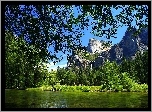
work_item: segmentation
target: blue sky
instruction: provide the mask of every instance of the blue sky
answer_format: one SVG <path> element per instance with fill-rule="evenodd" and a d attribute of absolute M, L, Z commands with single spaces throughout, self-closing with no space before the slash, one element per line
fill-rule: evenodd
<path fill-rule="evenodd" d="M 86 28 L 88 29 L 82 30 L 84 31 L 84 35 L 80 38 L 81 41 L 83 46 L 87 46 L 90 38 L 94 38 L 98 40 L 109 40 L 109 39 L 104 38 L 106 37 L 99 37 L 95 36 L 89 32 L 91 32 L 91 27 Z M 59 54 L 56 54 L 58 57 L 62 55 L 63 59 L 59 62 L 54 65 L 55 64 L 51 61 L 48 62 L 51 63 L 46 65 L 49 67 L 49 71 L 51 69 L 55 69 L 59 66 L 60 67 L 66 67 L 67 65 L 67 54 L 69 52 L 66 52 L 66 54 L 65 54 L 61 52 L 57 53 Z M 111 42 L 112 40 L 112 44 L 116 44 L 119 43 L 125 34 L 126 30 L 129 27 L 124 25 L 123 26 L 118 28 L 117 30 L 117 34 L 115 36 L 118 38 L 113 38 L 113 36 L 110 40 Z M 111 10 L 112 10 L 113 17 L 119 14 L 122 10 L 123 9 L 117 9 L 117 10 L 112 8 Z M 73 12 L 75 17 L 77 17 L 80 12 L 81 14 L 80 10 L 79 10 L 75 8 L 73 8 Z M 89 22 L 90 26 L 92 21 L 93 23 L 93 20 L 90 16 L 89 18 Z M 49 51 L 54 52 L 53 49 L 54 51 L 53 47 L 49 47 L 48 50 Z M 35 14 L 33 10 L 32 13 L 35 18 L 36 16 L 37 18 L 36 12 Z M 135 21 L 133 21 L 132 24 L 134 26 L 136 25 Z M 20 8 L 23 8 L 24 7 L 22 4 Z M 73 27 L 74 30 L 77 28 Z M 108 26 L 107 28 L 109 28 Z"/>
<path fill-rule="evenodd" d="M 107 40 L 109 39 L 107 39 L 103 37 L 104 38 L 98 37 L 97 37 L 92 34 L 88 31 L 85 31 L 85 35 L 81 38 L 82 44 L 83 46 L 87 46 L 90 38 L 94 38 L 98 40 Z M 111 40 L 113 44 L 119 43 L 124 35 L 126 31 L 127 27 L 126 26 L 122 26 L 124 27 L 118 28 L 118 33 L 116 35 L 117 38 L 114 38 L 110 39 L 110 42 Z M 60 51 L 60 55 L 63 55 L 63 59 L 58 63 L 55 64 L 55 65 L 51 62 L 53 61 L 50 61 L 51 65 L 49 66 L 48 64 L 49 68 L 50 69 L 55 69 L 59 66 L 60 67 L 66 67 L 67 65 L 67 58 L 66 54 L 65 54 L 61 52 Z M 51 49 L 52 48 L 48 49 L 51 50 Z"/>
<path fill-rule="evenodd" d="M 99 37 L 95 36 L 89 32 L 91 32 L 91 27 L 89 27 L 87 31 L 87 29 L 84 30 L 84 34 L 86 34 L 80 38 L 83 46 L 87 46 L 90 38 L 94 38 L 98 40 L 110 40 L 105 38 L 106 37 Z M 53 61 L 48 61 L 52 64 L 49 65 L 48 63 L 49 69 L 49 70 L 52 69 L 56 69 L 58 66 L 62 68 L 62 67 L 66 67 L 67 65 L 67 54 L 65 54 L 61 52 L 59 52 L 59 55 L 63 55 L 63 59 L 59 62 L 54 65 L 52 62 Z M 116 36 L 118 38 L 111 38 L 110 41 L 112 41 L 113 44 L 119 43 L 124 35 L 126 31 L 126 29 L 129 27 L 125 26 L 120 27 L 118 28 Z M 114 9 L 111 11 L 113 12 L 113 16 L 114 16 L 121 12 L 121 9 L 116 10 Z M 77 16 L 78 14 L 78 10 L 76 9 L 74 9 L 74 14 L 75 12 L 74 16 Z M 89 20 L 90 24 L 93 20 L 90 18 L 89 17 L 90 21 Z M 52 51 L 52 49 L 50 48 L 47 50 Z M 134 22 L 133 24 L 135 24 Z"/>

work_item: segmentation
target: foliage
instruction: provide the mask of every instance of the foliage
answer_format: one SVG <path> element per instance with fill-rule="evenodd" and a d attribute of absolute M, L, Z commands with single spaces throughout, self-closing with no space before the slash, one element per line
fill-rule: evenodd
<path fill-rule="evenodd" d="M 70 92 L 99 92 L 101 90 L 101 86 L 83 86 L 85 85 L 81 86 L 82 85 L 76 86 L 70 86 L 57 84 L 53 87 L 48 85 L 44 85 L 38 88 L 28 88 L 25 90 L 35 90 L 50 91 L 55 91 Z"/>
<path fill-rule="evenodd" d="M 139 81 L 140 80 L 144 78 L 139 76 L 136 74 L 140 71 L 137 69 L 136 68 L 136 63 L 137 63 L 143 59 L 144 61 L 143 57 L 145 58 L 147 57 L 144 57 L 147 52 L 146 50 L 143 54 L 142 56 L 141 54 L 142 59 L 139 60 L 137 56 L 134 60 L 130 60 L 124 59 L 124 61 L 119 65 L 118 66 L 116 62 L 105 61 L 105 63 L 97 69 L 90 70 L 90 68 L 88 67 L 85 69 L 83 69 L 79 68 L 78 70 L 74 71 L 74 69 L 72 69 L 76 76 L 76 85 L 82 84 L 88 86 L 98 86 L 102 85 L 101 90 L 102 91 L 108 91 L 106 90 L 115 91 L 145 91 L 147 90 L 143 88 L 141 84 L 144 84 Z M 85 86 L 84 91 L 90 91 L 90 88 L 86 87 Z M 142 65 L 140 69 L 147 68 L 147 67 L 148 66 L 144 67 Z M 67 78 L 69 82 L 72 79 L 68 78 Z M 63 83 L 66 84 L 70 84 L 67 82 Z M 145 62 L 144 65 L 146 65 Z M 69 73 L 68 75 L 70 76 Z M 72 86 L 71 84 L 70 86 Z"/>
<path fill-rule="evenodd" d="M 139 51 L 138 53 L 137 51 L 136 56 L 134 60 L 130 60 L 130 59 L 128 60 L 124 59 L 120 66 L 121 72 L 125 72 L 129 73 L 129 77 L 135 80 L 136 82 L 141 83 L 146 83 L 147 85 L 148 81 L 148 51 L 144 51 L 142 55 Z"/>
<path fill-rule="evenodd" d="M 96 54 L 89 54 L 83 57 L 85 57 L 85 59 L 92 61 L 93 61 L 98 57 L 99 53 L 94 53 Z"/>
<path fill-rule="evenodd" d="M 143 53 L 137 53 L 135 60 L 124 60 L 121 65 L 117 65 L 116 62 L 112 62 L 106 61 L 103 66 L 96 69 L 91 70 L 90 67 L 76 69 L 75 67 L 70 68 L 72 69 L 59 68 L 55 74 L 48 72 L 47 67 L 42 65 L 49 60 L 58 59 L 56 55 L 59 50 L 63 52 L 78 49 L 83 50 L 80 40 L 84 32 L 83 31 L 87 26 L 91 26 L 93 35 L 101 37 L 106 33 L 107 38 L 115 36 L 118 26 L 117 21 L 123 24 L 127 25 L 131 28 L 131 24 L 132 20 L 128 17 L 135 17 L 140 29 L 135 33 L 138 33 L 143 27 L 147 27 L 147 22 L 143 23 L 141 21 L 144 15 L 147 21 L 148 15 L 148 6 L 144 5 L 140 6 L 139 5 L 135 6 L 130 5 L 126 6 L 122 5 L 99 5 L 101 6 L 93 5 L 62 5 L 64 6 L 56 5 L 34 5 L 32 6 L 24 5 L 22 9 L 21 9 L 20 5 L 7 5 L 5 8 L 5 83 L 5 88 L 21 88 L 38 87 L 42 86 L 43 90 L 48 90 L 48 89 L 56 91 L 60 90 L 68 90 L 72 91 L 77 88 L 73 85 L 77 85 L 81 84 L 86 85 L 78 88 L 82 91 L 89 91 L 92 89 L 88 86 L 101 86 L 102 84 L 101 90 L 106 89 L 108 90 L 111 89 L 119 91 L 126 89 L 129 91 L 137 90 L 139 88 L 138 92 L 143 89 L 147 89 L 147 85 L 141 85 L 144 83 L 148 84 L 148 51 Z M 91 55 L 84 51 L 81 55 L 92 62 L 99 54 L 95 54 Z M 112 15 L 111 8 L 118 9 L 118 8 L 123 9 L 115 18 Z M 71 11 L 75 7 L 81 9 L 82 14 L 80 13 L 76 18 Z M 88 17 L 91 16 L 95 20 L 94 24 L 90 25 L 88 24 L 89 20 Z M 54 54 L 49 52 L 47 49 L 50 45 L 54 47 Z M 82 32 L 77 32 L 72 26 L 76 26 L 82 30 Z M 107 30 L 108 31 L 102 30 L 109 24 L 112 28 Z M 33 9 L 37 13 L 38 17 L 30 13 Z M 67 35 L 63 32 L 68 32 L 68 35 Z M 63 86 L 63 89 L 61 85 L 67 85 L 69 86 Z M 137 14 L 132 12 L 137 11 Z M 65 31 L 61 32 L 63 28 Z M 111 44 L 105 44 L 106 46 Z M 58 83 L 62 84 L 60 85 L 56 83 Z M 45 88 L 46 84 L 48 86 Z"/>
<path fill-rule="evenodd" d="M 84 30 L 89 26 L 93 30 L 90 32 L 96 36 L 102 37 L 105 34 L 107 38 L 114 37 L 117 32 L 117 28 L 123 25 L 129 26 L 130 28 L 133 27 L 131 24 L 134 19 L 139 26 L 139 30 L 135 33 L 137 33 L 144 27 L 148 26 L 148 5 L 21 5 L 5 5 L 5 30 L 12 32 L 15 34 L 25 38 L 26 42 L 31 46 L 32 44 L 37 52 L 33 53 L 32 56 L 38 55 L 44 61 L 47 59 L 57 59 L 56 53 L 59 51 L 65 52 L 65 49 L 69 51 L 74 49 L 81 48 L 80 36 L 81 38 L 84 34 Z M 114 17 L 112 14 L 112 9 L 118 9 L 123 10 Z M 50 53 L 47 49 L 48 45 L 54 46 L 55 53 Z M 74 8 L 78 8 L 81 13 L 80 13 L 75 17 L 73 12 Z M 94 21 L 92 25 L 89 25 L 89 16 L 91 16 Z M 83 32 L 77 32 L 76 29 L 81 29 Z M 104 30 L 110 25 L 111 27 L 110 29 Z M 68 32 L 68 35 L 65 34 L 64 32 Z M 144 15 L 146 19 L 143 21 Z M 36 14 L 30 13 L 32 11 Z M 75 30 L 73 26 L 77 27 Z M 116 23 L 119 22 L 119 24 Z"/>
<path fill-rule="evenodd" d="M 114 86 L 113 85 L 111 89 L 108 89 L 103 86 L 105 85 L 99 86 L 86 86 L 82 85 L 76 86 L 72 86 L 62 85 L 58 84 L 53 87 L 54 86 L 44 85 L 38 88 L 28 88 L 25 90 L 35 90 L 50 91 L 54 91 L 69 92 L 107 92 L 111 91 L 115 92 L 119 91 L 120 92 L 128 92 L 126 91 L 135 92 L 148 92 L 148 85 L 146 84 L 141 84 L 141 85 L 137 83 L 134 83 L 134 85 L 128 89 L 125 89 L 123 85 Z"/>
<path fill-rule="evenodd" d="M 137 71 L 136 77 L 138 77 L 140 83 L 148 83 L 148 51 L 144 51 L 146 52 L 142 52 L 144 53 L 142 54 L 139 52 L 136 53 L 136 57 L 134 61 L 135 66 L 135 70 Z"/>

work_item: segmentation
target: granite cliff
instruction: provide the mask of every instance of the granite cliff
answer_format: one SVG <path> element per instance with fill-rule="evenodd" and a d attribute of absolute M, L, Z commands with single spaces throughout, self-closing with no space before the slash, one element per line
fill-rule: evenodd
<path fill-rule="evenodd" d="M 93 38 L 92 38 L 88 40 L 90 41 L 89 42 L 87 47 L 87 51 L 94 54 L 95 53 L 100 53 L 109 49 L 110 49 L 110 46 L 105 48 L 104 49 L 104 45 L 102 45 L 106 42 L 102 40 L 100 41 Z"/>
<path fill-rule="evenodd" d="M 92 65 L 92 67 L 97 67 L 101 66 L 106 59 L 110 60 L 111 61 L 116 61 L 117 63 L 121 63 L 123 57 L 127 58 L 131 58 L 134 59 L 135 55 L 136 52 L 139 51 L 143 52 L 144 50 L 148 50 L 148 30 L 147 28 L 143 28 L 138 36 L 132 36 L 132 34 L 137 30 L 134 28 L 129 31 L 129 29 L 128 28 L 125 34 L 125 35 L 119 43 L 112 46 L 109 46 L 105 48 L 103 48 L 103 43 L 105 43 L 104 41 L 100 41 L 93 38 L 89 40 L 88 46 L 83 50 L 87 51 L 90 55 L 94 55 L 92 54 L 97 53 L 99 54 L 97 58 L 93 61 L 91 61 L 84 59 L 80 55 L 74 54 L 71 55 L 68 62 L 68 66 L 72 64 L 73 63 L 77 66 L 83 66 Z"/>
<path fill-rule="evenodd" d="M 95 63 L 93 62 L 95 61 L 87 59 L 87 57 L 84 58 L 85 54 L 87 54 L 91 56 L 98 54 L 96 53 L 100 54 L 101 52 L 109 50 L 111 48 L 110 44 L 104 41 L 100 41 L 93 38 L 89 39 L 89 42 L 87 47 L 83 47 L 83 50 L 79 51 L 81 52 L 73 51 L 72 55 L 68 57 L 68 61 L 67 66 L 69 67 L 74 64 L 74 65 L 78 67 L 82 66 L 80 67 L 85 67 L 89 65 L 91 66 Z M 108 46 L 106 47 L 105 48 L 103 44 L 107 44 Z"/>

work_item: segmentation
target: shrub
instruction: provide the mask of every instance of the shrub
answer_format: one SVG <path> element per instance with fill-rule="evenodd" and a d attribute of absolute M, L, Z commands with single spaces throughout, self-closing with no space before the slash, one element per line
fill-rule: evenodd
<path fill-rule="evenodd" d="M 146 84 L 142 84 L 140 85 L 142 89 L 142 91 L 147 92 L 148 92 L 148 85 Z"/>
<path fill-rule="evenodd" d="M 53 87 L 49 85 L 44 85 L 40 87 L 41 90 L 46 91 L 53 91 Z"/>
<path fill-rule="evenodd" d="M 61 87 L 60 83 L 57 83 L 54 87 L 55 91 L 60 91 Z"/>
<path fill-rule="evenodd" d="M 82 92 L 89 92 L 90 91 L 90 87 L 88 86 L 83 86 L 82 88 Z"/>
<path fill-rule="evenodd" d="M 122 86 L 123 84 L 123 89 L 127 89 L 129 92 L 131 88 L 136 84 L 134 80 L 130 78 L 129 79 L 129 74 L 126 72 L 125 72 L 120 75 L 122 75 L 121 84 Z"/>

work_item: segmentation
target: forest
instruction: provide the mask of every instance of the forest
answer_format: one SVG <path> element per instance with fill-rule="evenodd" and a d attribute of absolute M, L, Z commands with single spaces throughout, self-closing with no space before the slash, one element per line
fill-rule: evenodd
<path fill-rule="evenodd" d="M 144 0 L 144 6 L 142 2 L 138 1 L 139 5 L 114 5 L 110 5 L 112 1 L 108 4 L 103 6 L 103 2 L 96 3 L 99 5 L 56 5 L 63 2 L 50 2 L 51 5 L 36 5 L 34 1 L 30 3 L 34 5 L 20 5 L 21 2 L 15 2 L 11 5 L 12 2 L 4 3 L 4 0 L 2 3 L 2 9 L 4 10 L 5 18 L 2 24 L 4 24 L 2 33 L 5 33 L 5 78 L 2 78 L 2 87 L 5 87 L 5 95 L 2 99 L 4 105 L 3 108 L 11 109 L 14 108 L 25 110 L 28 108 L 38 108 L 38 112 L 42 108 L 90 108 L 102 108 L 100 109 L 109 108 L 119 108 L 140 109 L 149 107 L 149 91 L 148 87 L 150 83 L 149 80 L 149 68 L 148 63 L 150 62 L 147 46 L 149 36 L 146 31 L 142 32 L 144 28 L 148 29 L 150 2 Z M 121 62 L 119 64 L 117 60 L 111 61 L 105 58 L 101 66 L 90 66 L 89 64 L 97 60 L 95 59 L 100 59 L 101 54 L 99 53 L 92 54 L 89 49 L 86 53 L 83 41 L 91 38 L 98 38 L 97 40 L 101 41 L 108 40 L 103 45 L 102 51 L 106 46 L 110 53 L 113 52 L 112 48 L 114 44 L 119 42 L 118 40 L 122 37 L 117 34 L 121 34 L 124 26 L 127 28 L 128 33 L 124 33 L 126 41 L 121 42 L 124 46 L 123 52 L 125 56 L 124 50 L 130 56 L 121 58 Z M 71 66 L 64 67 L 58 66 L 56 71 L 50 71 L 47 65 L 50 63 L 59 64 L 66 60 L 62 59 L 67 56 L 67 58 L 73 59 L 71 54 L 75 53 L 82 60 L 81 55 L 85 61 L 81 61 L 85 67 L 80 67 L 75 63 L 67 63 Z M 137 50 L 137 52 L 132 53 L 125 49 L 129 49 L 133 51 Z M 135 32 L 130 31 L 135 28 Z M 134 42 L 138 42 L 136 47 Z M 113 57 L 113 53 L 109 56 Z M 87 34 L 91 35 L 93 36 L 87 36 Z M 143 39 L 140 41 L 137 39 Z"/>
<path fill-rule="evenodd" d="M 133 35 L 136 37 L 142 28 L 148 26 L 147 20 L 148 18 L 148 6 L 146 5 L 137 6 L 131 5 L 103 5 L 99 6 L 89 5 L 64 5 L 62 9 L 60 5 L 24 5 L 24 9 L 19 5 L 7 5 L 5 8 L 5 88 L 18 89 L 25 89 L 36 88 L 44 90 L 59 91 L 77 90 L 80 91 L 91 91 L 91 88 L 96 91 L 148 91 L 148 51 L 146 51 L 142 54 L 138 51 L 134 60 L 124 58 L 122 63 L 118 64 L 115 62 L 111 62 L 107 60 L 103 65 L 97 68 L 90 69 L 90 67 L 85 68 L 75 68 L 75 64 L 70 68 L 58 68 L 56 72 L 49 72 L 43 64 L 50 60 L 56 60 L 60 59 L 56 55 L 59 51 L 66 52 L 63 50 L 70 51 L 77 49 L 81 49 L 81 44 L 80 39 L 84 33 L 83 30 L 89 25 L 88 15 L 98 22 L 91 26 L 93 35 L 101 37 L 106 34 L 108 39 L 113 38 L 116 33 L 118 27 L 117 20 L 123 25 L 128 25 L 130 28 L 134 26 L 131 25 L 132 20 L 127 17 L 134 17 L 138 20 L 139 30 Z M 124 10 L 120 14 L 116 15 L 116 18 L 113 18 L 111 8 L 117 9 L 119 8 Z M 70 12 L 73 7 L 81 9 L 82 14 L 78 14 L 76 18 L 73 13 Z M 91 55 L 87 54 L 86 59 L 94 60 L 98 55 Z M 54 48 L 54 54 L 47 51 L 48 44 Z M 75 32 L 77 31 L 71 28 L 75 25 L 77 27 L 81 28 L 82 32 Z M 104 30 L 101 28 L 109 25 L 113 27 L 111 30 Z M 31 13 L 28 13 L 33 10 L 40 16 L 38 17 Z M 67 31 L 69 35 L 65 35 L 62 31 L 63 27 L 65 31 Z M 142 22 L 143 15 L 146 17 L 145 22 Z M 139 11 L 132 16 L 132 12 L 137 10 Z M 104 13 L 100 13 L 103 8 Z M 66 20 L 68 21 L 63 21 L 63 17 Z"/>
<path fill-rule="evenodd" d="M 134 60 L 130 59 L 126 59 L 124 58 L 121 64 L 117 64 L 116 62 L 111 62 L 107 60 L 103 65 L 97 68 L 95 68 L 91 69 L 88 65 L 85 69 L 81 67 L 77 68 L 76 68 L 74 64 L 71 68 L 62 68 L 58 67 L 57 71 L 53 71 L 49 72 L 47 68 L 43 64 L 40 57 L 35 56 L 35 60 L 31 60 L 31 58 L 26 58 L 32 54 L 30 53 L 36 52 L 34 47 L 28 46 L 23 39 L 13 36 L 12 33 L 6 32 L 5 45 L 6 51 L 5 56 L 6 60 L 5 61 L 5 80 L 6 84 L 5 86 L 6 88 L 17 89 L 25 89 L 36 88 L 45 90 L 56 91 L 83 91 L 87 92 L 92 91 L 148 91 L 148 51 L 145 51 L 142 55 L 139 51 L 136 53 L 136 57 Z M 92 60 L 92 56 L 96 57 L 96 55 L 88 56 L 87 54 L 86 58 Z M 26 49 L 30 52 L 25 52 L 25 48 Z M 39 63 L 36 62 L 39 61 Z"/>

